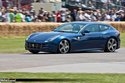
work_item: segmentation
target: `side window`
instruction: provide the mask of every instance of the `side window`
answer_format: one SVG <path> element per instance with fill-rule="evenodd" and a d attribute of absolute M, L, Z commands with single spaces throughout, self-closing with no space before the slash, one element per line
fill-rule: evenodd
<path fill-rule="evenodd" d="M 106 25 L 99 25 L 100 31 L 105 31 L 109 29 L 110 29 L 110 27 Z"/>
<path fill-rule="evenodd" d="M 99 32 L 100 30 L 98 26 L 98 24 L 91 24 L 93 25 L 88 25 L 84 30 L 84 31 L 95 32 Z"/>
<path fill-rule="evenodd" d="M 69 25 L 66 25 L 61 28 L 60 29 L 60 30 L 65 31 L 72 31 L 73 26 L 71 24 L 67 24 Z"/>

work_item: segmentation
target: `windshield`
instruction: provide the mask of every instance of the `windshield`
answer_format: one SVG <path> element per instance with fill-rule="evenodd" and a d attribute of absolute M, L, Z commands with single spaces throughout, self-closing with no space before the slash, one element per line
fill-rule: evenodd
<path fill-rule="evenodd" d="M 87 24 L 77 23 L 70 23 L 68 24 L 64 24 L 60 26 L 53 31 L 57 32 L 61 32 L 74 33 L 78 33 L 82 28 L 83 30 L 83 27 Z"/>

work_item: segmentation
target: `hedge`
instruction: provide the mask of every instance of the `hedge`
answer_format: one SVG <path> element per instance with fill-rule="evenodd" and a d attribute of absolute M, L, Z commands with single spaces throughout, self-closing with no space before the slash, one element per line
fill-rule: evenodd
<path fill-rule="evenodd" d="M 0 23 L 0 36 L 25 36 L 30 34 L 34 32 L 47 32 L 52 30 L 58 26 L 62 24 L 63 23 L 51 23 L 44 22 L 40 23 Z M 125 32 L 125 22 L 104 22 L 102 23 L 110 24 L 115 27 L 115 28 L 121 32 Z"/>

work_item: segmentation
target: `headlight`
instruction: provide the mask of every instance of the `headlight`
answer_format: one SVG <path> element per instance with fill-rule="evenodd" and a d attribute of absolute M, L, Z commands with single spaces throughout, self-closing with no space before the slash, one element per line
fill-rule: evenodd
<path fill-rule="evenodd" d="M 54 40 L 60 36 L 61 35 L 56 35 L 58 36 L 55 36 L 45 41 L 46 42 L 50 42 Z"/>

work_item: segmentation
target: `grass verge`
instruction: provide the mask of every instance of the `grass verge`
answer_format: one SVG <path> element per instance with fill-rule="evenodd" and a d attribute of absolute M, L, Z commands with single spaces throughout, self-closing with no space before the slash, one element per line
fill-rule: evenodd
<path fill-rule="evenodd" d="M 34 78 L 41 79 L 39 78 L 44 79 L 77 79 L 76 81 L 72 82 L 64 82 L 67 83 L 124 83 L 125 81 L 125 74 L 86 74 L 80 73 L 82 74 L 78 73 L 80 74 L 75 73 L 77 74 L 65 73 L 0 73 L 0 78 L 11 78 L 15 79 L 14 78 L 18 79 L 19 78 L 30 79 Z M 51 83 L 57 83 L 58 81 L 56 82 L 48 82 Z M 44 83 L 46 83 L 45 81 Z"/>
<path fill-rule="evenodd" d="M 26 52 L 25 47 L 24 49 L 25 38 L 27 37 L 1 37 L 0 40 L 0 53 L 22 53 Z M 121 33 L 121 47 L 125 47 L 125 33 Z"/>
<path fill-rule="evenodd" d="M 125 33 L 121 33 L 121 47 L 125 47 Z"/>
<path fill-rule="evenodd" d="M 3 37 L 1 38 L 0 39 L 0 53 L 21 53 L 26 52 L 24 46 L 25 42 L 25 38 L 27 37 Z"/>

